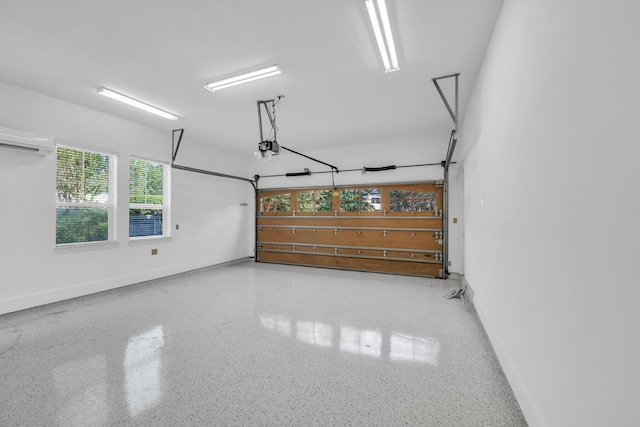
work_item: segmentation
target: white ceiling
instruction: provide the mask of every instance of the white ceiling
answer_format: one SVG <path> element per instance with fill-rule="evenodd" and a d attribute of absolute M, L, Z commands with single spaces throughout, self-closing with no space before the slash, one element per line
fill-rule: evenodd
<path fill-rule="evenodd" d="M 348 146 L 437 136 L 446 141 L 453 124 L 430 78 L 460 72 L 460 112 L 464 110 L 503 0 L 387 0 L 401 70 L 385 75 L 362 0 L 187 0 L 183 1 L 133 0 L 0 0 L 0 80 L 167 132 L 184 127 L 185 137 L 245 153 L 255 151 L 259 138 L 256 101 L 286 95 L 277 107 L 278 142 L 294 149 Z M 212 93 L 202 87 L 207 82 L 234 72 L 274 64 L 280 65 L 285 72 L 281 75 Z M 176 114 L 181 118 L 172 122 L 95 94 L 97 87 L 107 87 Z"/>

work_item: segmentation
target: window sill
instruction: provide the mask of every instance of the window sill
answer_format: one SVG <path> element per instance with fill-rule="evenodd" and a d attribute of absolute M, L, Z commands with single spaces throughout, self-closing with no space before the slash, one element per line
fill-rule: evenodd
<path fill-rule="evenodd" d="M 171 240 L 171 236 L 144 236 L 142 237 L 130 237 L 128 241 L 129 246 L 130 245 L 136 245 L 140 244 L 161 242 L 165 241 L 169 241 Z"/>
<path fill-rule="evenodd" d="M 53 250 L 54 253 L 66 253 L 83 252 L 87 250 L 97 250 L 111 248 L 119 246 L 119 241 L 103 241 L 101 242 L 92 242 L 72 243 L 60 245 L 56 245 Z"/>

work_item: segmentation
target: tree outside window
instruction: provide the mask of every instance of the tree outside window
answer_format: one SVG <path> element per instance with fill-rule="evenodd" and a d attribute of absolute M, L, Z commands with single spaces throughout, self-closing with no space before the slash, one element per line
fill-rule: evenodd
<path fill-rule="evenodd" d="M 116 173 L 117 167 L 117 156 L 62 146 L 57 146 L 56 151 L 56 245 L 60 245 L 115 240 Z"/>
<path fill-rule="evenodd" d="M 341 211 L 365 212 L 380 211 L 381 207 L 381 194 L 379 189 L 344 189 L 340 191 L 340 207 Z"/>
<path fill-rule="evenodd" d="M 437 209 L 437 194 L 432 192 L 421 192 L 401 190 L 390 190 L 390 210 L 398 212 L 427 211 L 435 212 Z"/>
<path fill-rule="evenodd" d="M 298 204 L 298 212 L 330 212 L 332 209 L 332 190 L 317 190 L 315 191 L 308 191 L 298 192 L 297 196 Z"/>
<path fill-rule="evenodd" d="M 165 164 L 135 158 L 131 158 L 129 176 L 129 237 L 167 236 L 170 232 L 169 220 L 170 210 L 170 197 L 169 193 L 170 183 L 170 168 Z"/>
<path fill-rule="evenodd" d="M 261 212 L 265 213 L 288 212 L 291 210 L 291 194 L 282 194 L 273 196 L 260 198 L 260 202 Z"/>

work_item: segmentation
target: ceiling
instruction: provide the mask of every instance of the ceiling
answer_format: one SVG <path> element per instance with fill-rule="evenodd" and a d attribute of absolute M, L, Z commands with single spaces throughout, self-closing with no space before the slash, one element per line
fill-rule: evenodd
<path fill-rule="evenodd" d="M 460 72 L 460 112 L 463 113 L 503 0 L 387 0 L 401 70 L 385 74 L 362 0 L 187 0 L 182 2 L 149 0 L 111 0 L 103 2 L 80 0 L 0 0 L 0 80 L 167 132 L 184 127 L 186 138 L 245 153 L 255 151 L 259 140 L 256 101 L 286 95 L 277 106 L 278 142 L 295 149 L 326 148 L 439 137 L 446 141 L 453 124 L 430 79 Z M 210 93 L 203 84 L 232 73 L 277 64 L 284 70 L 281 75 Z M 169 121 L 95 94 L 102 85 L 180 116 L 179 120 Z"/>

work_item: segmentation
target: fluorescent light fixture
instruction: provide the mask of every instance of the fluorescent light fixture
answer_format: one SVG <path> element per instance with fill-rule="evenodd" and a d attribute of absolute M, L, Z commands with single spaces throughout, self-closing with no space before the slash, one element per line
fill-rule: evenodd
<path fill-rule="evenodd" d="M 385 0 L 365 0 L 365 4 L 367 8 L 375 36 L 380 52 L 386 73 L 399 70 L 398 61 L 392 34 Z"/>
<path fill-rule="evenodd" d="M 179 118 L 172 114 L 152 106 L 119 93 L 103 87 L 97 89 L 97 93 L 110 98 L 124 103 L 168 119 L 175 120 Z"/>
<path fill-rule="evenodd" d="M 205 88 L 213 92 L 236 85 L 245 83 L 263 78 L 277 75 L 282 73 L 282 70 L 277 64 L 269 67 L 235 76 L 211 82 L 206 84 Z"/>

